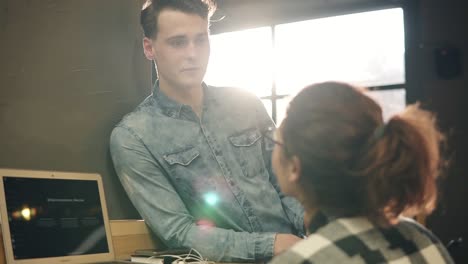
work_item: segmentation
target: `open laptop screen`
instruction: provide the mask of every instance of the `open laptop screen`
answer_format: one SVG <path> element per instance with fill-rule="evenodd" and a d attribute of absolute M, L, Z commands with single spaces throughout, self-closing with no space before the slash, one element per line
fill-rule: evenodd
<path fill-rule="evenodd" d="M 49 179 L 14 177 L 3 177 L 6 202 L 14 259 L 19 260 L 24 259 L 105 253 L 109 252 L 98 186 L 98 182 L 94 180 L 64 179 Z"/>

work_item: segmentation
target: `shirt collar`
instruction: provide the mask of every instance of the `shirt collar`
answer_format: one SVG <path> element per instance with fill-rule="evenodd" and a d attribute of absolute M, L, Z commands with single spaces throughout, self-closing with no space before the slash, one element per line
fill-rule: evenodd
<path fill-rule="evenodd" d="M 159 84 L 159 80 L 157 80 L 154 85 L 153 90 L 153 96 L 157 102 L 162 112 L 166 115 L 175 118 L 179 118 L 183 107 L 191 107 L 177 102 L 169 97 L 160 90 Z M 203 110 L 205 110 L 208 103 L 215 99 L 211 94 L 207 86 L 203 81 L 202 85 L 203 91 Z"/>

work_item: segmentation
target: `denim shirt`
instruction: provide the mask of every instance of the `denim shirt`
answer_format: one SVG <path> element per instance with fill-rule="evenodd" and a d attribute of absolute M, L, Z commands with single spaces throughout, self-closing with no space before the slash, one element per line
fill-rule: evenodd
<path fill-rule="evenodd" d="M 268 127 L 274 125 L 261 102 L 257 97 L 239 89 L 214 87 L 203 84 L 204 93 L 201 119 L 193 112 L 190 106 L 179 104 L 162 93 L 156 83 L 153 93 L 147 98 L 131 113 L 125 116 L 112 132 L 110 146 L 112 157 L 117 174 L 130 199 L 151 230 L 171 248 L 180 247 L 194 248 L 205 258 L 217 261 L 248 261 L 268 259 L 272 257 L 276 233 L 290 233 L 299 235 L 304 233 L 303 209 L 296 200 L 281 193 L 271 169 L 271 158 L 272 144 L 266 141 L 261 132 Z"/>

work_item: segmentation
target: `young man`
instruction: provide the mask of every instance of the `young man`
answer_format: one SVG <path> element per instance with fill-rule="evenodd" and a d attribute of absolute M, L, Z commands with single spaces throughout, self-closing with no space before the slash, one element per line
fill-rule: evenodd
<path fill-rule="evenodd" d="M 219 261 L 250 261 L 267 259 L 289 247 L 300 239 L 297 235 L 304 233 L 303 210 L 297 201 L 280 193 L 270 165 L 272 145 L 261 134 L 273 125 L 259 98 L 237 89 L 212 87 L 203 83 L 210 53 L 209 36 L 209 20 L 215 7 L 213 2 L 206 0 L 154 0 L 146 2 L 141 15 L 141 22 L 145 35 L 143 42 L 146 57 L 156 63 L 158 80 L 151 95 L 117 125 L 111 136 L 111 153 L 117 173 L 131 200 L 150 228 L 171 248 L 183 247 L 194 248 L 206 258 Z"/>

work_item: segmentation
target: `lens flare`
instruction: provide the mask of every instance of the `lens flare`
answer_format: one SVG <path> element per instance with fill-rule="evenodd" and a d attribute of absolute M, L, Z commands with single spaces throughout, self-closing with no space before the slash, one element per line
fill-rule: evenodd
<path fill-rule="evenodd" d="M 217 204 L 219 199 L 217 194 L 212 192 L 211 192 L 204 194 L 204 199 L 207 204 L 211 206 L 213 206 Z"/>

